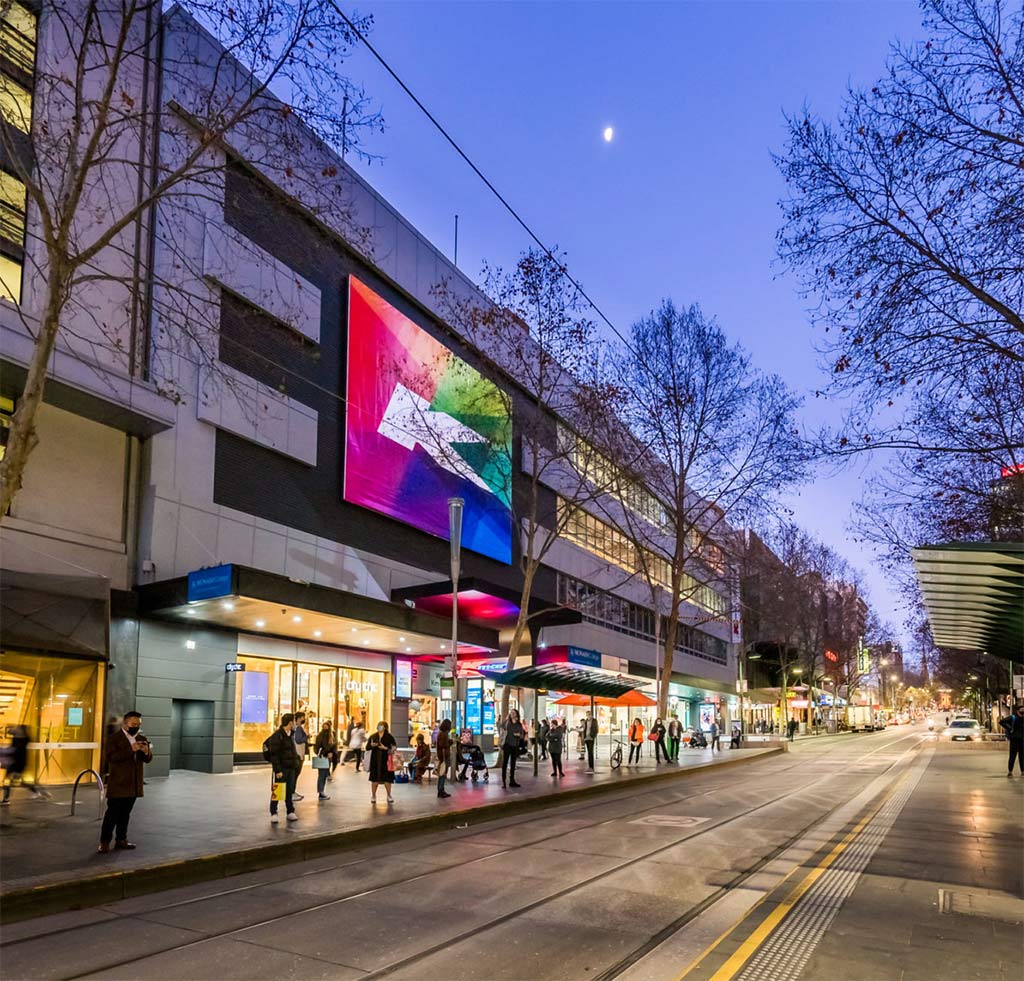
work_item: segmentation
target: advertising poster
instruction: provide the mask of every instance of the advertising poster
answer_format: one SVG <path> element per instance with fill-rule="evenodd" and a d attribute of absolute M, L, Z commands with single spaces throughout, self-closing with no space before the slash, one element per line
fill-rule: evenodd
<path fill-rule="evenodd" d="M 712 724 L 716 718 L 716 707 L 715 703 L 702 702 L 699 707 L 699 717 L 700 727 L 702 731 L 709 732 Z"/>
<path fill-rule="evenodd" d="M 241 723 L 251 723 L 265 725 L 268 721 L 268 708 L 269 674 L 265 672 L 247 671 L 241 674 L 241 682 L 242 690 L 240 718 Z"/>
<path fill-rule="evenodd" d="M 482 709 L 482 683 L 480 679 L 471 679 L 467 684 L 466 711 L 466 727 L 471 729 L 475 733 L 480 733 L 482 721 L 481 713 Z"/>
<path fill-rule="evenodd" d="M 511 464 L 512 428 L 510 399 L 503 391 L 355 277 L 349 277 L 349 301 L 346 442 L 343 496 L 346 501 L 365 507 L 447 540 L 449 536 L 448 498 L 461 496 L 464 500 L 462 546 L 506 563 L 511 562 Z"/>
<path fill-rule="evenodd" d="M 408 699 L 412 697 L 412 686 L 413 666 L 411 661 L 402 659 L 395 659 L 395 698 L 402 699 Z"/>

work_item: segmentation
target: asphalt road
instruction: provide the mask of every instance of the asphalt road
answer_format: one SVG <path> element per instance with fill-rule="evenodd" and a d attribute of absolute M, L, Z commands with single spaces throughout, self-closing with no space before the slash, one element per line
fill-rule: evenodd
<path fill-rule="evenodd" d="M 1021 929 L 1013 920 L 1020 895 L 1020 813 L 1024 780 L 1007 780 L 1001 753 L 940 746 L 920 724 L 879 733 L 799 741 L 790 753 L 717 773 L 689 776 L 655 791 L 616 794 L 527 816 L 492 822 L 78 912 L 13 924 L 0 937 L 0 974 L 6 978 L 260 979 L 573 979 L 821 979 L 1020 978 Z M 914 807 L 932 812 L 952 795 L 958 802 L 948 825 L 922 826 Z M 947 943 L 945 975 L 920 959 L 940 941 Z M 892 933 L 893 917 L 912 928 Z M 952 900 L 937 892 L 944 881 Z M 843 929 L 859 938 L 843 942 Z"/>

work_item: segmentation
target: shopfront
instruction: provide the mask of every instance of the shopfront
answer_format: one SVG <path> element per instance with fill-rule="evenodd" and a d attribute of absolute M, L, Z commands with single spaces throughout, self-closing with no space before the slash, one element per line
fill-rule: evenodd
<path fill-rule="evenodd" d="M 336 663 L 285 660 L 241 653 L 237 660 L 244 668 L 236 678 L 235 697 L 234 749 L 236 763 L 261 761 L 262 744 L 284 713 L 307 713 L 307 731 L 313 736 L 328 719 L 336 730 L 345 734 L 350 723 L 361 722 L 370 730 L 382 719 L 390 723 L 391 693 L 391 657 L 318 650 L 322 660 Z"/>
<path fill-rule="evenodd" d="M 102 723 L 104 663 L 93 659 L 46 655 L 5 648 L 0 654 L 0 733 L 4 743 L 9 742 L 17 726 L 26 726 L 30 740 L 26 780 L 50 784 L 72 783 L 82 770 L 98 768 Z"/>

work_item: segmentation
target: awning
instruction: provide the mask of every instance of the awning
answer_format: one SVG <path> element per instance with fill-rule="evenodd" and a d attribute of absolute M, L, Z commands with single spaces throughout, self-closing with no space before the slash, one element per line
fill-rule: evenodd
<path fill-rule="evenodd" d="M 925 546 L 911 550 L 917 577 L 926 608 L 934 642 L 941 648 L 982 652 L 1008 659 L 1024 659 L 1024 543 L 980 542 Z"/>
<path fill-rule="evenodd" d="M 532 666 L 501 672 L 479 672 L 504 686 L 534 689 L 543 689 L 571 693 L 616 698 L 626 693 L 643 687 L 645 682 L 618 676 L 607 675 L 562 664 L 555 665 Z"/>

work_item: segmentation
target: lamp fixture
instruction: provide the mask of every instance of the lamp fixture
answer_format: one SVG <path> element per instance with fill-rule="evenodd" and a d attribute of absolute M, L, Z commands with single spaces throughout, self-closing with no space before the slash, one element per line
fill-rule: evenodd
<path fill-rule="evenodd" d="M 318 629 L 313 631 L 313 636 L 318 638 L 322 636 L 322 631 Z"/>
<path fill-rule="evenodd" d="M 294 615 L 292 618 L 293 622 L 297 624 L 302 622 L 302 617 L 298 615 Z"/>
<path fill-rule="evenodd" d="M 232 611 L 235 609 L 235 605 L 233 601 L 224 601 L 222 604 L 222 608 L 226 611 Z"/>
<path fill-rule="evenodd" d="M 255 626 L 258 628 L 264 628 L 266 624 L 264 619 L 260 619 L 255 621 Z"/>

